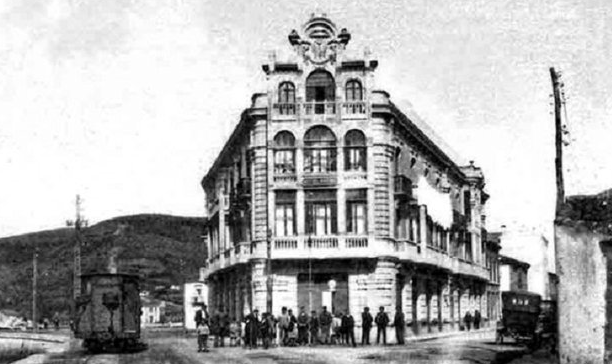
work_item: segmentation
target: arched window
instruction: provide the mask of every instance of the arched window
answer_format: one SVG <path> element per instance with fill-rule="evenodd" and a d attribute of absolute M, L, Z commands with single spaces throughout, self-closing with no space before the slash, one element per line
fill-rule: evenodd
<path fill-rule="evenodd" d="M 330 129 L 324 126 L 314 126 L 306 132 L 304 139 L 304 171 L 308 173 L 324 173 L 336 171 L 336 137 Z"/>
<path fill-rule="evenodd" d="M 305 110 L 305 114 L 312 114 L 314 110 L 314 114 L 335 114 L 335 83 L 333 77 L 329 72 L 322 70 L 316 70 L 311 73 L 306 80 L 306 101 L 313 104 L 308 104 Z M 314 108 L 311 106 L 314 104 Z"/>
<path fill-rule="evenodd" d="M 359 130 L 349 130 L 345 136 L 345 171 L 358 171 L 365 172 L 367 168 L 366 141 L 364 133 Z"/>
<path fill-rule="evenodd" d="M 279 93 L 279 105 L 278 107 L 280 115 L 294 115 L 296 110 L 295 101 L 295 86 L 290 82 L 282 82 L 279 86 L 278 95 Z"/>
<path fill-rule="evenodd" d="M 363 90 L 360 81 L 353 79 L 354 80 L 349 80 L 346 84 L 345 90 L 346 94 L 346 100 L 347 102 L 356 101 L 362 101 L 363 99 Z"/>
<path fill-rule="evenodd" d="M 295 174 L 295 138 L 289 131 L 281 131 L 274 137 L 274 174 Z"/>

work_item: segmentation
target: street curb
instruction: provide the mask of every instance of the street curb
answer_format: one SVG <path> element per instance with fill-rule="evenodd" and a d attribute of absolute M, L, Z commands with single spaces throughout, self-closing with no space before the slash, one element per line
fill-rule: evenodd
<path fill-rule="evenodd" d="M 483 336 L 487 334 L 491 334 L 495 332 L 495 328 L 486 328 L 475 331 L 468 332 L 464 331 L 455 331 L 444 333 L 440 333 L 427 335 L 407 337 L 404 342 L 410 342 L 429 341 L 439 339 L 461 336 L 468 338 L 479 336 Z"/>

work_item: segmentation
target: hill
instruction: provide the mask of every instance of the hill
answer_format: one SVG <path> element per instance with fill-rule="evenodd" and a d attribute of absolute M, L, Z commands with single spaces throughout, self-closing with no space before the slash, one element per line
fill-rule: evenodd
<path fill-rule="evenodd" d="M 202 238 L 204 218 L 146 214 L 119 217 L 104 221 L 83 229 L 84 243 L 82 249 L 83 273 L 95 271 L 107 271 L 110 258 L 115 256 L 119 272 L 137 273 L 141 278 L 141 289 L 150 291 L 159 298 L 182 304 L 180 292 L 171 292 L 168 287 L 197 279 L 198 269 L 204 265 L 206 253 Z M 32 257 L 36 247 L 38 250 L 38 311 L 44 317 L 50 317 L 57 311 L 67 315 L 70 309 L 72 296 L 73 252 L 75 233 L 73 229 L 63 228 L 32 233 L 0 239 L 0 309 L 11 309 L 31 318 L 32 286 Z"/>

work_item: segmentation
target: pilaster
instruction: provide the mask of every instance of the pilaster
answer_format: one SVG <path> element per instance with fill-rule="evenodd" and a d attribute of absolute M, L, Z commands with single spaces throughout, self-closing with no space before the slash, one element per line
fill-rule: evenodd
<path fill-rule="evenodd" d="M 265 264 L 265 259 L 256 259 L 251 261 L 251 275 L 252 279 L 251 284 L 251 306 L 252 310 L 258 309 L 260 313 L 266 312 L 266 305 L 267 289 L 266 285 Z"/>

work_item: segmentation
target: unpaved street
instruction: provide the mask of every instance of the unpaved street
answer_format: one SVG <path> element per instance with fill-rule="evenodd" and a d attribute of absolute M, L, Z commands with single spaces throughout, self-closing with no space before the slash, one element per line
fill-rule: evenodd
<path fill-rule="evenodd" d="M 469 337 L 461 336 L 427 341 L 411 342 L 403 346 L 375 346 L 351 348 L 347 347 L 307 347 L 246 350 L 241 348 L 212 348 L 211 353 L 198 353 L 196 349 L 196 340 L 194 336 L 176 332 L 148 332 L 143 335 L 149 346 L 147 350 L 138 353 L 90 355 L 78 347 L 78 342 L 74 341 L 66 353 L 49 355 L 45 363 L 96 364 L 134 363 L 175 364 L 208 363 L 255 363 L 259 364 L 286 363 L 338 364 L 347 363 L 492 363 L 505 363 L 524 354 L 524 347 L 510 344 L 494 345 L 492 333 L 473 335 Z"/>

